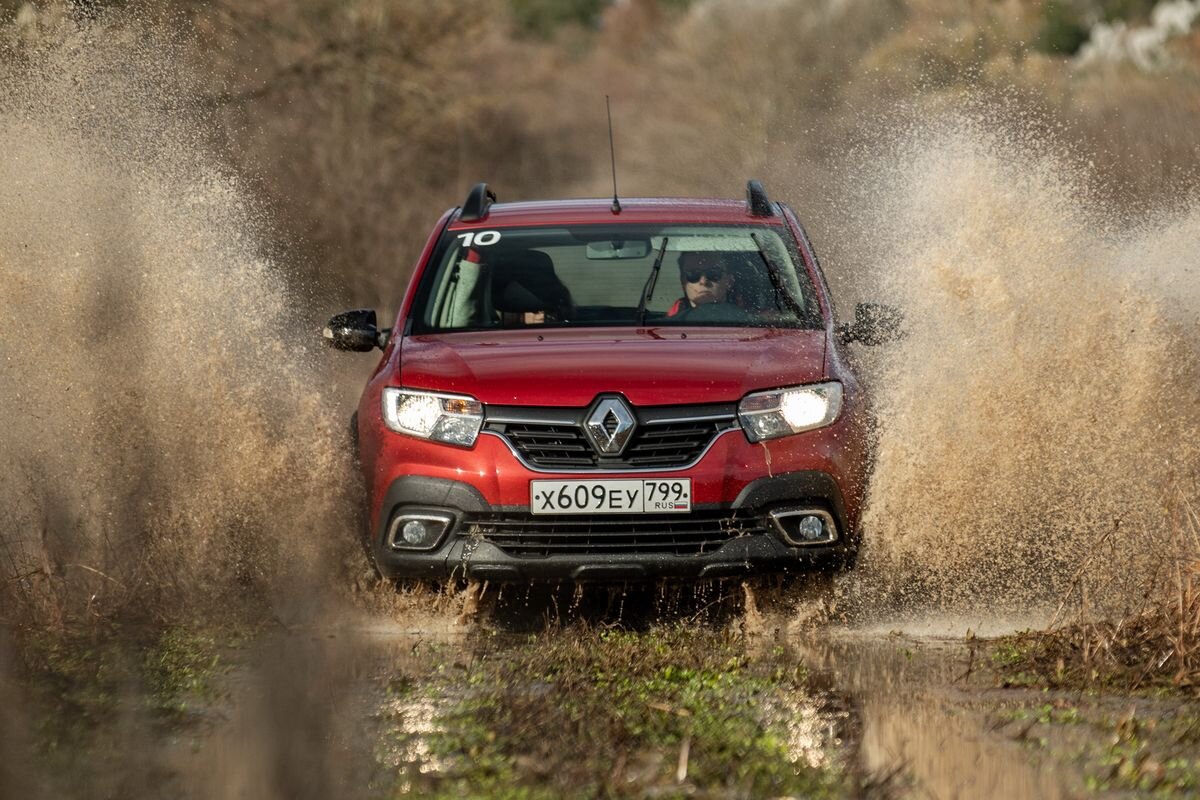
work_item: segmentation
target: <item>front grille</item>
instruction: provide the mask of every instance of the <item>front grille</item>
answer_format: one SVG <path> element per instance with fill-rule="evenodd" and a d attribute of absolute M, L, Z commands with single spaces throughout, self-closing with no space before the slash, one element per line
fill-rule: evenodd
<path fill-rule="evenodd" d="M 511 555 L 521 557 L 543 557 L 553 555 L 599 554 L 603 555 L 660 553 L 686 556 L 712 552 L 731 539 L 768 532 L 767 524 L 761 517 L 718 509 L 695 511 L 685 514 L 646 515 L 583 515 L 537 516 L 529 514 L 468 514 L 458 528 L 460 536 L 475 537 L 496 545 Z"/>
<path fill-rule="evenodd" d="M 627 466 L 634 468 L 647 468 L 681 466 L 690 462 L 699 456 L 717 432 L 729 426 L 729 420 L 668 423 L 639 426 L 621 458 Z"/>
<path fill-rule="evenodd" d="M 570 424 L 510 423 L 505 426 L 503 433 L 526 460 L 537 466 L 551 468 L 586 468 L 595 466 L 597 457 L 580 427 Z"/>
<path fill-rule="evenodd" d="M 637 427 L 623 453 L 618 456 L 604 456 L 596 452 L 584 431 L 582 419 L 587 410 L 489 407 L 485 430 L 503 436 L 529 465 L 547 470 L 628 469 L 657 469 L 683 467 L 696 460 L 719 433 L 736 426 L 736 410 L 731 405 L 678 408 L 666 407 L 636 410 Z M 615 417 L 602 423 L 611 432 L 617 423 Z"/>

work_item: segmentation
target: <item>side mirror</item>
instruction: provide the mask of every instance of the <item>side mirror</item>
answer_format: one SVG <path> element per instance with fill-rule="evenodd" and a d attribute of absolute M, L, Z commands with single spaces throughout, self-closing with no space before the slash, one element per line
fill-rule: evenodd
<path fill-rule="evenodd" d="M 361 352 L 367 352 L 377 347 L 384 347 L 391 329 L 378 329 L 376 312 L 372 309 L 359 309 L 343 312 L 331 317 L 321 333 L 327 345 L 338 350 Z"/>
<path fill-rule="evenodd" d="M 903 312 L 898 308 L 884 304 L 874 303 L 858 303 L 855 309 L 855 322 L 847 324 L 837 326 L 837 333 L 842 343 L 859 342 L 868 346 L 872 346 L 902 339 L 904 335 L 902 327 L 904 318 Z"/>

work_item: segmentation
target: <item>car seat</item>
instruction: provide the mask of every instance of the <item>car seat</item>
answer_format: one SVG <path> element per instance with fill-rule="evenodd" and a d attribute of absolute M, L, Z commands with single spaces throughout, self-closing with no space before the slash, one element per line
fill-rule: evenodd
<path fill-rule="evenodd" d="M 494 310 L 503 314 L 513 313 L 544 312 L 558 321 L 564 321 L 570 318 L 573 307 L 569 290 L 557 276 L 551 256 L 541 251 L 531 250 L 496 253 L 491 260 L 491 303 Z"/>

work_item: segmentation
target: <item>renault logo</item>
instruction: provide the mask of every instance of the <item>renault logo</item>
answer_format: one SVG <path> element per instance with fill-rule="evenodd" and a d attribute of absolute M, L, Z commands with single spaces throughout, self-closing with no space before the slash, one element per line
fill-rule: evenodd
<path fill-rule="evenodd" d="M 584 426 L 587 435 L 598 453 L 607 456 L 615 456 L 621 452 L 631 437 L 637 424 L 626 402 L 621 397 L 609 397 L 600 400 L 588 416 Z"/>

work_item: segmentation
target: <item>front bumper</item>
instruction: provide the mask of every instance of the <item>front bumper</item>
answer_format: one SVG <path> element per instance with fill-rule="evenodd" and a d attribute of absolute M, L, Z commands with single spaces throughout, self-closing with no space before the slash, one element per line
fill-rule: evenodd
<path fill-rule="evenodd" d="M 674 541 L 667 530 L 655 530 L 654 523 L 635 516 L 619 518 L 644 534 L 644 542 L 625 550 L 618 545 L 606 546 L 604 533 L 588 534 L 596 552 L 590 552 L 587 546 L 513 547 L 514 538 L 496 535 L 484 520 L 513 525 L 527 518 L 528 509 L 490 505 L 475 487 L 460 481 L 421 476 L 404 476 L 392 481 L 386 493 L 371 544 L 380 571 L 389 578 L 460 578 L 498 582 L 524 582 L 532 580 L 635 581 L 662 577 L 710 579 L 768 573 L 835 568 L 851 564 L 858 547 L 858 532 L 838 484 L 829 474 L 818 471 L 800 471 L 760 478 L 747 484 L 732 503 L 696 504 L 694 518 L 722 523 L 723 538 L 699 546 L 674 547 L 663 542 Z M 769 510 L 799 507 L 821 509 L 835 521 L 837 539 L 828 544 L 793 546 L 769 523 Z M 414 511 L 445 514 L 453 520 L 443 539 L 429 551 L 401 550 L 390 547 L 388 531 L 397 515 Z M 620 531 L 620 521 L 609 517 L 606 529 L 625 542 L 635 535 Z M 736 521 L 736 530 L 725 522 Z"/>

